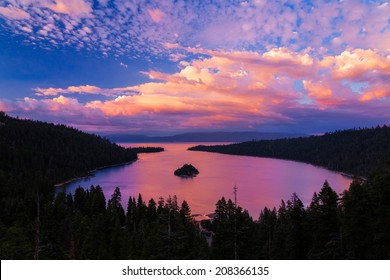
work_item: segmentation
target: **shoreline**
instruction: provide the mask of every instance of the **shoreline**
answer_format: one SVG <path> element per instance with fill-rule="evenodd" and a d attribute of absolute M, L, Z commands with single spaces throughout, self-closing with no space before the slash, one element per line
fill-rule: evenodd
<path fill-rule="evenodd" d="M 137 161 L 138 160 L 138 154 L 141 153 L 156 153 L 163 152 L 165 148 L 157 147 L 157 149 L 163 149 L 161 150 L 144 152 L 146 151 L 141 152 L 141 151 L 136 152 L 137 156 L 137 158 L 134 160 L 127 162 L 109 165 L 98 167 L 87 172 L 87 174 L 83 176 L 71 178 L 71 179 L 55 184 L 54 185 L 55 188 L 63 187 L 63 186 L 80 179 L 85 179 L 93 176 L 95 172 L 100 170 L 102 169 L 114 167 L 131 164 L 132 163 Z M 149 148 L 155 149 L 155 147 L 137 147 L 131 149 L 139 149 L 146 150 Z"/>
<path fill-rule="evenodd" d="M 315 167 L 325 169 L 332 172 L 340 174 L 340 175 L 350 179 L 351 180 L 353 180 L 356 176 L 356 175 L 351 174 L 338 170 L 330 169 L 324 166 L 314 164 L 309 162 L 296 160 L 292 159 L 288 159 L 272 157 L 263 156 L 251 155 L 240 154 L 228 153 L 216 151 L 199 150 L 193 149 L 195 150 L 190 149 L 193 147 L 191 147 L 186 150 L 191 151 L 199 152 L 214 153 L 228 155 L 236 156 L 251 157 L 265 158 L 279 160 L 290 161 L 307 164 Z M 365 181 L 367 180 L 367 177 L 361 176 L 362 175 L 357 175 L 357 177 Z"/>
<path fill-rule="evenodd" d="M 122 166 L 131 164 L 137 161 L 138 159 L 138 158 L 136 159 L 128 162 L 115 164 L 98 167 L 87 172 L 87 175 L 72 178 L 63 182 L 55 184 L 54 185 L 55 188 L 63 187 L 68 184 L 74 181 L 81 179 L 86 179 L 93 176 L 95 172 L 103 169 L 108 168 Z"/>

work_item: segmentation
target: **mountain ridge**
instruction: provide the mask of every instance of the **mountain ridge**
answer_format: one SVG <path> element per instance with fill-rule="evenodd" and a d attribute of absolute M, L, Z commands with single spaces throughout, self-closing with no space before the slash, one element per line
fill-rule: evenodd
<path fill-rule="evenodd" d="M 224 132 L 220 131 L 218 132 L 197 132 L 177 134 L 170 136 L 150 136 L 139 134 L 109 134 L 103 136 L 110 140 L 116 142 L 127 142 L 138 143 L 136 142 L 149 143 L 162 142 L 166 143 L 171 142 L 241 142 L 255 140 L 269 140 L 287 138 L 305 137 L 309 136 L 305 134 L 291 133 L 284 133 L 280 132 L 276 133 L 272 132 L 259 132 L 255 131 L 241 132 Z"/>

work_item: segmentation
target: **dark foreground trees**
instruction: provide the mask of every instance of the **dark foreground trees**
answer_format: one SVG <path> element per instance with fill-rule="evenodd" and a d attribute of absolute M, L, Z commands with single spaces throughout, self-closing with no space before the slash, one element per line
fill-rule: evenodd
<path fill-rule="evenodd" d="M 318 194 L 314 194 L 310 205 L 305 209 L 303 204 L 296 194 L 292 195 L 291 199 L 286 202 L 282 201 L 278 209 L 270 209 L 265 207 L 258 220 L 253 222 L 247 213 L 239 208 L 235 208 L 231 201 L 226 202 L 224 198 L 218 201 L 216 208 L 216 217 L 209 227 L 216 233 L 212 245 L 212 257 L 216 258 L 243 259 L 390 259 L 390 168 L 383 167 L 365 181 L 355 178 L 351 185 L 350 189 L 339 195 L 335 193 L 326 181 Z M 236 244 L 234 237 L 237 233 L 239 237 Z M 238 255 L 233 254 L 237 251 Z"/>
<path fill-rule="evenodd" d="M 152 198 L 147 206 L 140 195 L 136 200 L 133 196 L 129 198 L 126 212 L 122 207 L 120 189 L 116 188 L 110 199 L 106 202 L 104 195 L 100 186 L 92 187 L 87 190 L 78 187 L 74 195 L 59 193 L 51 207 L 46 211 L 51 216 L 41 222 L 40 259 L 201 259 L 209 257 L 209 249 L 205 239 L 200 236 L 197 225 L 192 221 L 189 205 L 184 201 L 179 207 L 176 197 L 169 197 L 165 203 L 162 198 L 157 205 Z"/>
<path fill-rule="evenodd" d="M 286 203 L 282 202 L 278 210 L 270 210 L 266 208 L 261 212 L 258 224 L 258 257 L 268 259 L 384 259 L 390 258 L 390 240 L 389 236 L 390 230 L 390 172 L 383 170 L 365 181 L 357 178 L 351 183 L 351 187 L 339 196 L 333 191 L 326 181 L 319 193 L 314 195 L 309 207 L 304 210 L 300 201 L 294 196 Z"/>
<path fill-rule="evenodd" d="M 72 207 L 66 195 L 54 198 L 54 185 L 74 177 L 85 176 L 92 170 L 99 167 L 130 162 L 137 159 L 137 154 L 131 150 L 119 146 L 101 137 L 85 133 L 63 125 L 58 125 L 9 117 L 0 111 L 0 259 L 26 259 L 39 258 L 53 246 L 62 237 L 73 238 L 69 235 L 63 236 L 69 231 L 74 229 L 74 225 L 59 223 L 55 223 L 60 219 L 70 219 L 68 208 Z M 66 248 L 58 247 L 55 257 Z M 54 200 L 58 201 L 57 208 L 52 209 Z M 84 222 L 83 227 L 91 226 Z M 80 200 L 84 195 L 80 193 Z"/>
<path fill-rule="evenodd" d="M 319 192 L 314 194 L 310 204 L 306 209 L 295 192 L 287 202 L 282 201 L 278 208 L 270 209 L 266 207 L 261 211 L 259 219 L 254 221 L 247 211 L 237 206 L 229 199 L 222 198 L 217 202 L 213 220 L 196 223 L 191 216 L 190 205 L 185 201 L 179 206 L 176 197 L 160 198 L 157 202 L 151 198 L 146 204 L 141 195 L 129 198 L 126 212 L 122 206 L 120 189 L 116 189 L 107 203 L 101 188 L 92 186 L 88 191 L 78 187 L 74 195 L 59 193 L 51 207 L 46 208 L 46 216 L 41 220 L 40 240 L 40 258 L 60 259 L 242 259 L 390 259 L 389 221 L 390 181 L 390 170 L 385 168 L 374 174 L 365 181 L 357 178 L 352 182 L 350 189 L 339 195 L 334 192 L 326 180 Z M 22 237 L 18 236 L 11 243 L 24 242 Z M 205 231 L 212 240 L 209 247 L 206 241 Z"/>
<path fill-rule="evenodd" d="M 34 224 L 29 223 L 27 217 L 24 221 L 29 225 L 29 231 L 23 232 L 16 226 L 10 227 L 0 224 L 0 254 L 2 259 L 30 259 L 35 257 L 42 259 L 390 259 L 389 221 L 390 205 L 390 168 L 383 168 L 364 181 L 357 178 L 352 182 L 350 189 L 339 195 L 335 193 L 326 181 L 318 193 L 314 193 L 311 203 L 306 209 L 295 192 L 287 202 L 282 201 L 278 208 L 270 209 L 266 207 L 261 212 L 258 220 L 254 221 L 247 211 L 237 206 L 229 199 L 222 198 L 217 202 L 213 220 L 198 224 L 192 219 L 190 207 L 186 201 L 179 205 L 176 197 L 160 198 L 157 202 L 152 198 L 146 204 L 141 195 L 128 198 L 126 211 L 123 207 L 120 189 L 116 188 L 110 199 L 106 199 L 100 186 L 92 186 L 87 191 L 80 187 L 73 194 L 58 193 L 53 202 L 38 206 L 40 210 L 30 215 L 35 216 Z"/>

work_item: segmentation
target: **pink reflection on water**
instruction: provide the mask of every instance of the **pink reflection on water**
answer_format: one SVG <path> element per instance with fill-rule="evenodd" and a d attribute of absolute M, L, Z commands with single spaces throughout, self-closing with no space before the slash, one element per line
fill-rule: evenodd
<path fill-rule="evenodd" d="M 121 144 L 126 147 L 133 146 L 161 146 L 165 148 L 165 152 L 150 154 L 140 154 L 137 162 L 125 166 L 105 169 L 98 172 L 91 178 L 74 182 L 67 188 L 70 192 L 79 185 L 86 187 L 99 184 L 103 189 L 107 198 L 111 196 L 116 186 L 121 188 L 123 204 L 126 208 L 128 196 L 136 196 L 140 193 L 146 202 L 151 198 L 157 201 L 160 196 L 166 198 L 170 195 L 177 195 L 180 204 L 184 199 L 189 203 L 193 214 L 197 213 L 204 214 L 212 213 L 215 209 L 215 204 L 222 196 L 233 199 L 233 188 L 236 184 L 238 188 L 238 202 L 240 206 L 248 210 L 254 218 L 257 218 L 261 210 L 265 207 L 277 207 L 283 199 L 287 201 L 295 191 L 305 205 L 309 204 L 314 192 L 318 192 L 326 179 L 336 192 L 340 193 L 349 186 L 350 179 L 336 173 L 304 163 L 266 158 L 227 155 L 212 153 L 187 151 L 187 148 L 197 144 L 191 143 L 160 143 L 152 144 Z M 201 172 L 194 178 L 185 179 L 173 175 L 173 171 L 185 163 L 191 163 Z"/>

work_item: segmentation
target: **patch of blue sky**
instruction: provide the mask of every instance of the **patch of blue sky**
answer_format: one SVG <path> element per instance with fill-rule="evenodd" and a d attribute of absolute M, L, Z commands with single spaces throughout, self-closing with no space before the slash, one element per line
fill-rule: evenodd
<path fill-rule="evenodd" d="M 317 75 L 319 76 L 327 74 L 329 71 L 328 69 L 321 69 L 317 71 Z"/>
<path fill-rule="evenodd" d="M 326 45 L 332 45 L 333 42 L 331 41 L 334 39 L 341 36 L 343 34 L 340 32 L 333 32 L 332 34 L 328 36 L 323 39 L 323 43 Z"/>
<path fill-rule="evenodd" d="M 298 101 L 299 104 L 304 105 L 311 105 L 313 102 L 314 101 L 310 99 L 307 95 L 303 95 L 303 98 Z"/>
<path fill-rule="evenodd" d="M 284 7 L 288 7 L 289 8 L 293 11 L 295 10 L 295 5 L 291 3 L 284 3 L 283 5 Z"/>
<path fill-rule="evenodd" d="M 304 90 L 303 79 L 299 79 L 299 80 L 294 81 L 293 86 L 295 92 L 303 92 Z"/>
<path fill-rule="evenodd" d="M 350 88 L 352 92 L 361 94 L 363 89 L 367 88 L 369 87 L 369 83 L 365 82 L 352 82 L 345 79 L 344 78 L 341 82 L 341 85 L 345 87 L 349 87 Z"/>

